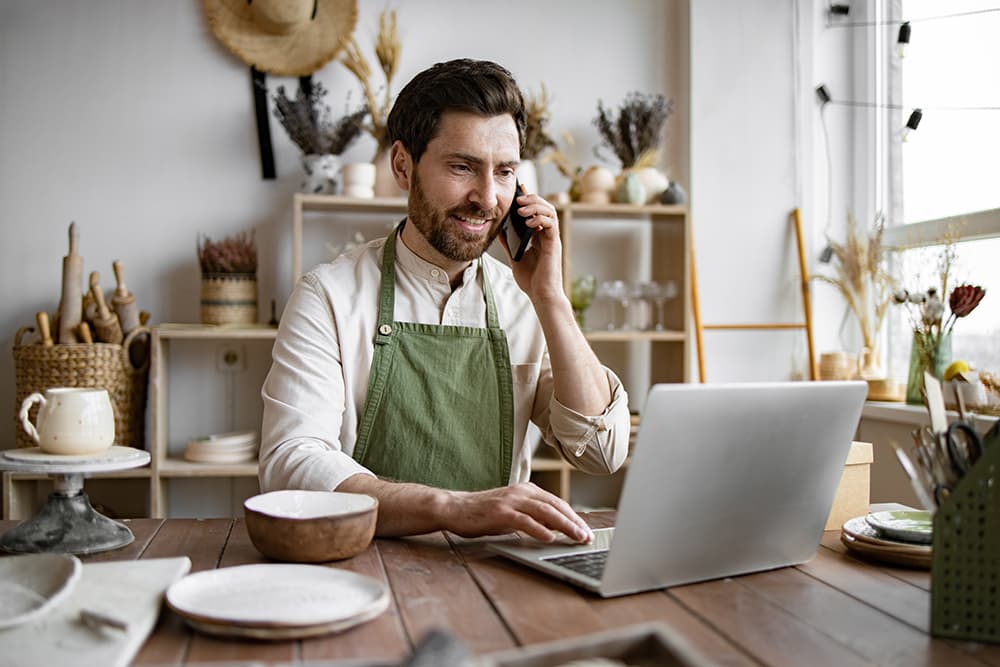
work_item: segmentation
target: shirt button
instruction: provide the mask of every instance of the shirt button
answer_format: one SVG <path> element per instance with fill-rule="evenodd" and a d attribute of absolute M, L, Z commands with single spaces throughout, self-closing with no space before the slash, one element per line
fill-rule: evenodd
<path fill-rule="evenodd" d="M 440 275 L 440 271 L 439 270 L 435 268 L 430 271 L 431 276 L 435 278 L 436 278 Z"/>
<path fill-rule="evenodd" d="M 379 326 L 378 330 L 381 335 L 389 335 L 392 331 L 392 327 L 388 324 L 383 324 Z"/>

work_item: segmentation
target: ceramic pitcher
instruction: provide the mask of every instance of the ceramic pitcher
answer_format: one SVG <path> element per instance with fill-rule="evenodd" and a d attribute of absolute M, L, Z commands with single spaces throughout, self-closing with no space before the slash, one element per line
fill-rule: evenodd
<path fill-rule="evenodd" d="M 51 388 L 42 393 L 32 393 L 22 402 L 19 415 L 22 426 L 31 438 L 38 443 L 42 451 L 50 454 L 67 455 L 91 454 L 107 449 L 113 444 L 115 433 L 113 409 L 107 390 L 94 388 Z M 36 425 L 31 422 L 29 412 L 34 403 L 40 403 Z"/>

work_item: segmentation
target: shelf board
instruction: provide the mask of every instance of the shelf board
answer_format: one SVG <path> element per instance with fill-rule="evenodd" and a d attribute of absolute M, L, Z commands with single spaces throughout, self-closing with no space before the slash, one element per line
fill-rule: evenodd
<path fill-rule="evenodd" d="M 664 331 L 648 330 L 615 331 L 609 330 L 588 330 L 583 333 L 587 340 L 596 342 L 615 341 L 650 341 L 673 342 L 685 342 L 687 338 L 686 334 L 681 331 L 668 330 Z"/>
<path fill-rule="evenodd" d="M 158 464 L 159 476 L 163 478 L 232 477 L 258 477 L 258 464 L 256 460 L 252 462 L 229 464 L 198 463 L 175 458 L 169 458 Z"/>
<path fill-rule="evenodd" d="M 619 217 L 674 216 L 684 216 L 687 212 L 686 206 L 680 205 L 668 205 L 656 204 L 646 205 L 618 204 L 614 203 L 604 204 L 571 203 L 571 204 L 557 207 L 557 212 L 568 211 L 573 214 L 605 215 Z"/>
<path fill-rule="evenodd" d="M 335 195 L 316 195 L 297 193 L 293 196 L 304 211 L 328 211 L 362 213 L 407 213 L 407 198 L 354 198 Z"/>
<path fill-rule="evenodd" d="M 276 338 L 277 328 L 266 324 L 256 325 L 213 325 L 186 323 L 162 323 L 153 328 L 161 339 L 259 339 L 264 340 Z"/>

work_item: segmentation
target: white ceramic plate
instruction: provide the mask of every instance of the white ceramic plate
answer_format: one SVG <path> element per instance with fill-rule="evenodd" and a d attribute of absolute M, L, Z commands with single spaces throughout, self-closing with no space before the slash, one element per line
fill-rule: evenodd
<path fill-rule="evenodd" d="M 43 452 L 40 447 L 22 448 L 3 451 L 4 458 L 13 461 L 44 464 L 87 463 L 114 463 L 128 461 L 141 457 L 144 453 L 133 448 L 120 446 L 113 446 L 105 450 L 89 454 L 74 455 L 54 454 Z"/>
<path fill-rule="evenodd" d="M 190 575 L 173 584 L 166 592 L 166 604 L 196 629 L 210 634 L 268 639 L 291 639 L 340 631 L 376 617 L 389 606 L 389 592 L 381 582 L 356 573 L 331 567 L 289 564 L 254 564 L 205 571 Z"/>
<path fill-rule="evenodd" d="M 72 591 L 82 573 L 82 565 L 77 557 L 66 554 L 32 554 L 0 558 L 0 629 L 16 626 L 41 616 L 64 600 Z"/>
<path fill-rule="evenodd" d="M 873 513 L 865 517 L 866 522 L 883 536 L 895 540 L 917 544 L 930 544 L 932 540 L 933 521 L 929 512 L 920 510 L 899 510 Z"/>
<path fill-rule="evenodd" d="M 842 525 L 842 532 L 860 542 L 879 548 L 930 557 L 933 547 L 929 544 L 920 544 L 888 538 L 870 525 L 867 521 L 865 516 L 859 516 L 848 520 Z"/>

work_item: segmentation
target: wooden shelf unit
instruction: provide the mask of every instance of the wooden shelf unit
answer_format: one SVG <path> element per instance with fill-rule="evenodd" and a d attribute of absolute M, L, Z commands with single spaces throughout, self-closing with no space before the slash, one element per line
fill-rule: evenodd
<path fill-rule="evenodd" d="M 160 324 L 152 329 L 152 335 L 149 397 L 150 405 L 150 415 L 149 426 L 151 430 L 150 517 L 161 518 L 168 516 L 168 484 L 170 479 L 215 478 L 257 478 L 257 461 L 238 464 L 219 464 L 190 462 L 169 455 L 169 378 L 171 341 L 193 341 L 274 340 L 277 329 L 268 325 L 248 326 L 221 326 L 194 324 L 168 324 Z"/>

